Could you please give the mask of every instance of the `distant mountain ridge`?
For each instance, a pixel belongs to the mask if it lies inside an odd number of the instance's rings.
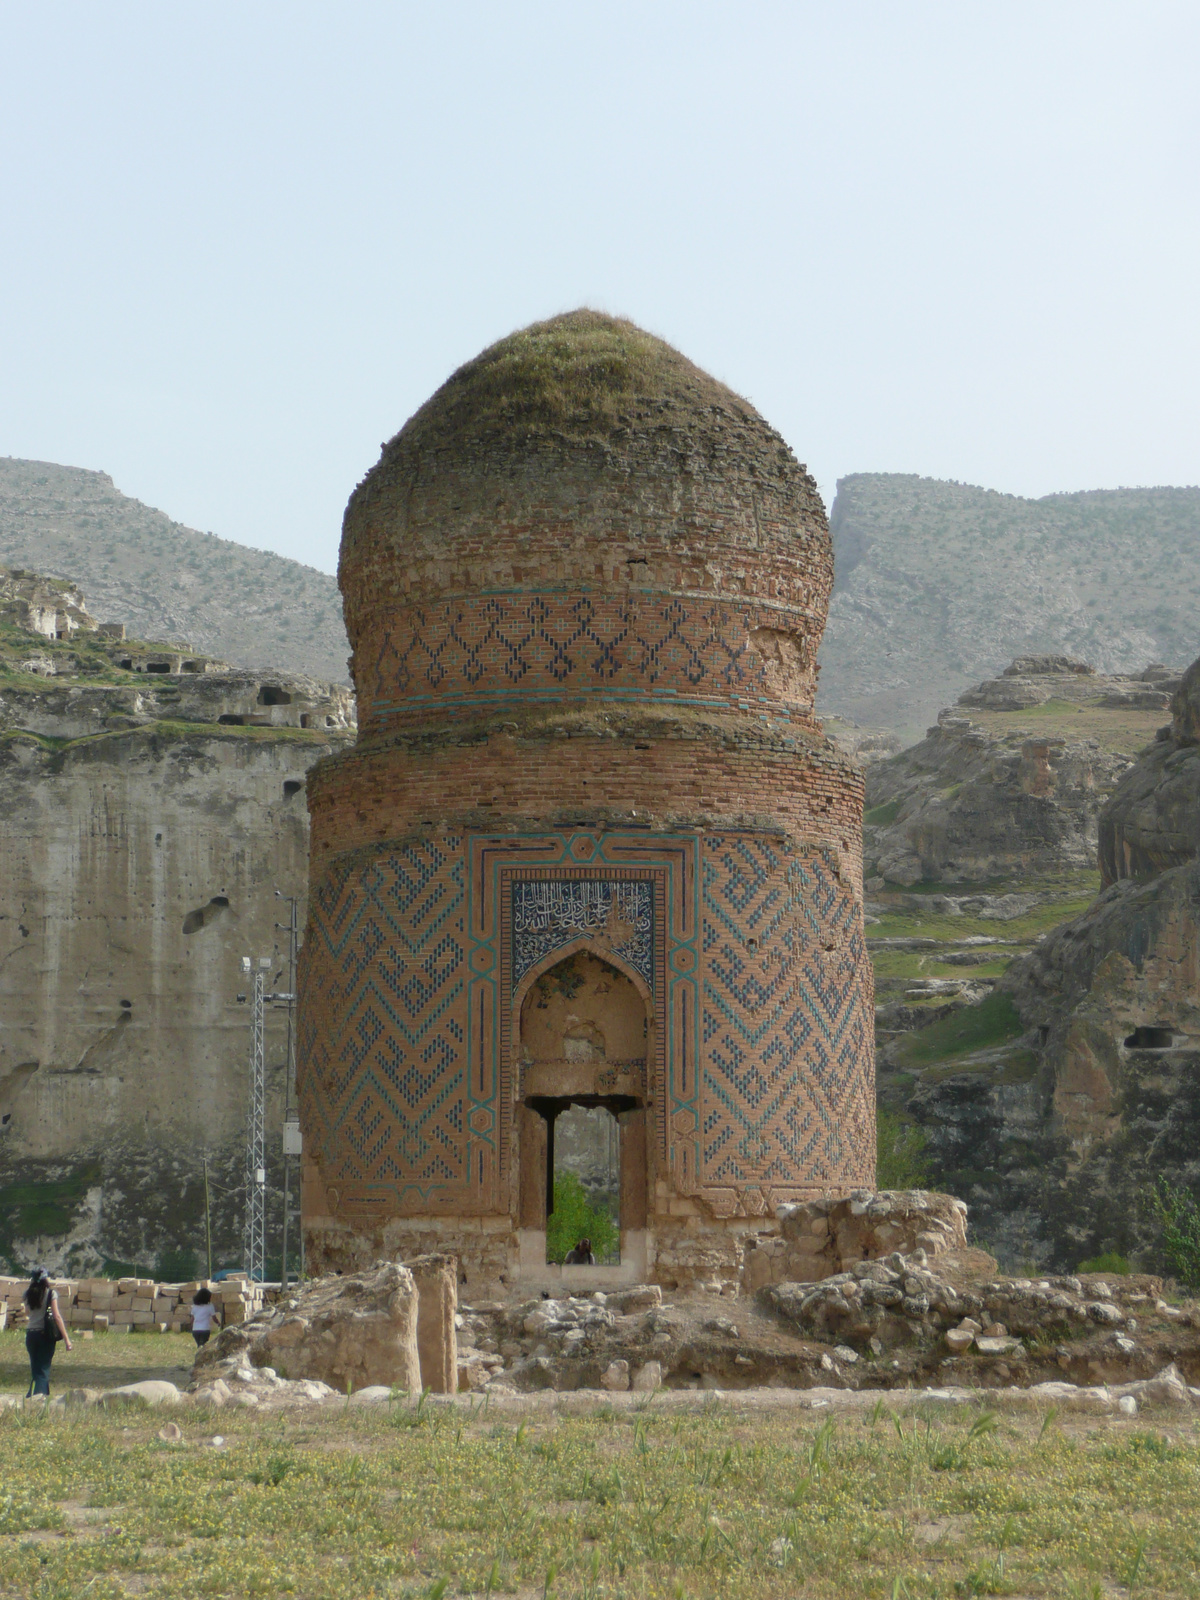
[[[0,563],[33,569],[76,582],[86,591],[91,611],[100,619],[126,622],[131,634],[145,639],[186,641],[196,650],[248,667],[292,671],[330,682],[347,683],[347,643],[336,579],[309,566],[191,529],[117,490],[107,473],[0,456]]]
[[[1014,656],[1044,652],[1074,655],[1107,672],[1135,672],[1158,660],[1182,668],[1200,652],[1200,487],[1087,491],[1032,500],[962,484],[903,474],[854,474],[839,481],[830,519],[834,539],[836,584],[821,656],[820,709],[917,739],[943,707],[974,682],[995,676]]]
[[[1025,499],[963,484],[902,474],[854,474],[840,480],[831,513],[837,580],[822,650],[819,710],[918,740],[941,708],[1021,654],[1058,653],[1080,657],[1105,672],[1137,672],[1155,660],[1179,667],[1200,655],[1200,488],[1120,489]],[[250,668],[285,670],[345,684],[348,651],[336,578],[299,563],[191,529],[119,491],[104,472],[0,457],[0,563],[34,569],[80,583],[97,618],[127,622],[130,633],[146,639],[185,640],[198,650]]]

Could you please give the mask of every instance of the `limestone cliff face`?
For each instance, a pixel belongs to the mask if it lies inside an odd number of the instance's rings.
[[[1145,1256],[1153,1250],[1157,1228],[1145,1192],[1159,1174],[1195,1190],[1200,1180],[1200,748],[1197,714],[1200,662],[1190,668],[1173,702],[1171,723],[1118,786],[1100,816],[1101,858],[1108,883],[1084,915],[1055,929],[1033,952],[1014,963],[999,985],[1015,1003],[1038,1060],[1026,1091],[1028,1117],[1006,1117],[1003,1107],[974,1101],[976,1120],[988,1113],[991,1158],[1000,1178],[994,1199],[997,1210],[1021,1215],[1042,1256],[1064,1265],[1108,1249]],[[954,1137],[946,1085],[922,1107],[943,1142]],[[958,1136],[967,1154],[972,1140],[960,1118]]]
[[[270,987],[287,989],[288,908],[275,894],[299,897],[302,927],[309,841],[304,789],[311,764],[352,737],[353,705],[345,691],[302,679],[231,672],[217,664],[119,640],[94,646],[0,630],[0,1259],[88,1271],[107,1261],[146,1265],[204,1247],[201,1159],[210,1156],[217,1262],[237,1261],[241,1202],[237,1194],[247,1096],[250,1022],[239,958],[271,956]],[[278,1009],[267,1017],[272,1159],[278,1155],[286,1015]],[[268,1206],[277,1232],[281,1202],[273,1193]]]
[[[1099,861],[1105,885],[1132,878],[1144,881],[1193,859],[1200,844],[1200,660],[1189,668],[1174,699],[1172,722],[1161,730],[1155,744],[1120,783],[1099,822]]]
[[[286,956],[286,938],[275,925],[286,918],[275,893],[305,895],[308,823],[302,793],[306,770],[329,745],[322,736],[266,736],[197,728],[179,736],[155,728],[80,742],[58,752],[31,738],[0,744],[0,1062],[0,1187],[36,1181],[66,1186],[59,1200],[82,1210],[77,1238],[41,1229],[35,1205],[28,1221],[12,1215],[0,1248],[52,1258],[73,1246],[73,1266],[103,1258],[150,1263],[165,1249],[198,1245],[204,1236],[197,1167],[205,1151],[213,1157],[223,1186],[234,1179],[246,1102],[248,1022],[239,957],[253,955]],[[268,1054],[277,1094],[282,1085],[282,1014],[269,1016]],[[232,1248],[237,1207],[225,1201],[217,1209],[224,1249]]]

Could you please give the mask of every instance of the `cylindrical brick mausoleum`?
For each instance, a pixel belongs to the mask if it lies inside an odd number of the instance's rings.
[[[360,713],[357,746],[314,767],[307,786],[312,825],[309,914],[300,972],[299,1083],[304,1142],[303,1212],[309,1263],[315,1270],[433,1249],[455,1251],[469,1283],[540,1281],[585,1270],[546,1264],[546,1230],[569,1114],[579,1107],[612,1116],[620,1259],[587,1271],[589,1280],[681,1282],[729,1275],[744,1236],[786,1201],[871,1184],[874,1173],[873,988],[862,932],[861,773],[825,739],[813,711],[818,653],[832,582],[832,545],[814,481],[753,407],[636,326],[585,310],[535,325],[498,343],[455,373],[389,444],[348,503],[339,568]]]

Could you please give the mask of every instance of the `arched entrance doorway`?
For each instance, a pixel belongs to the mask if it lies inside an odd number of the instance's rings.
[[[519,997],[517,1108],[521,1259],[531,1267],[558,1265],[575,1241],[565,1230],[611,1236],[608,1251],[595,1251],[599,1267],[634,1266],[644,1262],[647,1207],[646,1079],[653,1023],[646,996],[635,976],[584,948],[578,948],[534,974]]]

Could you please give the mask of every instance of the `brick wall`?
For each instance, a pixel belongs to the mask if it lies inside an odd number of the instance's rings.
[[[517,1196],[512,1063],[524,969],[512,909],[517,881],[545,882],[578,919],[609,903],[645,908],[637,954],[592,925],[582,942],[641,986],[646,1006],[649,1225],[674,1240],[717,1238],[791,1199],[871,1182],[874,1162],[872,984],[862,936],[861,775],[827,744],[813,716],[817,654],[832,582],[832,549],[814,481],[753,408],[633,329],[651,392],[622,393],[606,408],[575,371],[563,371],[563,405],[545,376],[579,329],[570,320],[530,330],[479,359],[509,361],[502,388],[474,394],[470,363],[390,443],[347,507],[340,570],[360,712],[359,747],[319,766],[307,783],[312,829],[309,923],[300,978],[299,1055],[309,1247],[335,1263],[380,1247],[459,1248],[488,1273],[513,1252]],[[622,373],[628,329],[584,314],[585,366],[612,332],[611,370]]]

